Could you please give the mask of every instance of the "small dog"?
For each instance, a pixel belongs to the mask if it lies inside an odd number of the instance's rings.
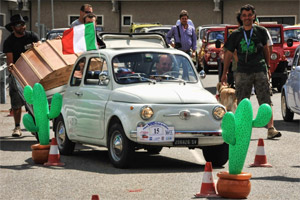
[[[218,101],[223,105],[226,107],[227,111],[230,111],[234,113],[237,107],[237,99],[235,93],[235,89],[231,88],[227,85],[222,85],[222,84],[220,81],[217,85],[217,90],[219,94],[219,98]]]

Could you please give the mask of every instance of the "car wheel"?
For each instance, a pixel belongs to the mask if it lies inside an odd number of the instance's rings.
[[[60,150],[60,154],[65,155],[71,155],[73,152],[75,147],[75,143],[68,139],[67,133],[65,125],[63,119],[63,118],[61,115],[56,119],[55,124],[55,136],[57,141],[59,152]]]
[[[223,166],[228,160],[228,151],[229,149],[228,144],[224,143],[222,145],[212,146],[203,147],[203,149],[202,149],[204,157],[207,162],[212,162],[212,165],[215,166]]]
[[[125,134],[122,126],[118,123],[112,126],[109,131],[108,149],[109,157],[113,165],[117,168],[127,168],[133,156],[134,152],[134,147],[133,143],[129,140]]]
[[[294,113],[287,107],[286,98],[284,92],[283,92],[281,96],[281,108],[282,116],[285,122],[286,121],[293,121]]]
[[[147,147],[146,149],[149,154],[159,154],[163,147]]]

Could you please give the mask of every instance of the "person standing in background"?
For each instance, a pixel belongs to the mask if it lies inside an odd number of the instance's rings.
[[[72,22],[71,27],[73,27],[77,25],[84,24],[84,22],[83,18],[86,14],[93,13],[93,9],[91,5],[89,4],[83,4],[80,9],[80,14],[79,18]]]
[[[34,32],[26,31],[26,26],[25,21],[21,15],[17,14],[18,15],[13,15],[10,19],[10,23],[5,26],[8,31],[12,32],[10,36],[4,41],[3,51],[6,55],[7,63],[9,72],[13,71],[12,70],[13,64],[17,61],[21,54],[26,51],[31,47],[34,42],[38,42],[39,40],[38,36]],[[15,123],[15,127],[12,134],[13,137],[20,137],[22,134],[20,126],[22,111],[22,107],[25,103],[19,94],[17,87],[15,78],[10,74],[9,77],[9,93],[11,101],[11,105],[13,110],[13,115]]]

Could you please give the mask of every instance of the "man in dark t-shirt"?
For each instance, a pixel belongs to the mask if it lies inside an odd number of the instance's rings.
[[[227,81],[227,75],[229,67],[234,52],[236,49],[238,59],[237,68],[235,76],[236,95],[238,103],[245,98],[250,99],[253,84],[254,85],[259,105],[267,102],[270,106],[272,105],[269,87],[269,81],[267,73],[267,68],[269,71],[269,50],[267,44],[268,36],[266,31],[263,27],[257,26],[253,26],[253,22],[256,15],[255,12],[255,8],[251,5],[248,4],[240,8],[240,18],[244,25],[240,27],[231,34],[224,46],[227,50],[224,56],[224,68],[221,80],[224,85]],[[268,133],[267,138],[270,139],[281,136],[281,133],[275,129],[273,119],[273,115],[268,125]]]
[[[11,72],[13,64],[17,61],[21,54],[27,50],[31,47],[33,42],[38,42],[39,40],[38,36],[34,33],[26,30],[26,26],[25,21],[21,15],[18,14],[11,17],[10,20],[11,22],[5,26],[8,31],[12,32],[10,36],[4,41],[3,51],[6,55],[7,59],[8,70]],[[10,73],[9,80],[9,93],[11,100],[11,104],[13,111],[13,115],[15,123],[15,127],[13,131],[12,136],[16,137],[20,137],[22,134],[20,127],[21,115],[22,105],[23,107],[24,103],[18,92],[18,91],[14,77]]]

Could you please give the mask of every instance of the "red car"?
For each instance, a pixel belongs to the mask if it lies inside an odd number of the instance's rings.
[[[287,26],[283,28],[284,32],[284,48],[285,56],[287,57],[289,69],[291,67],[293,58],[294,56],[295,49],[300,45],[300,25],[294,26]],[[287,42],[288,39],[292,39],[293,41],[293,45],[290,47],[288,47]]]
[[[211,69],[218,69],[219,63],[219,62],[223,63],[223,53],[224,35],[225,27],[218,27],[216,28],[210,28],[207,30],[205,39],[203,39],[203,43],[202,48],[199,53],[199,55],[204,55],[201,57],[199,57],[199,63],[203,63],[204,70],[207,74]],[[218,39],[221,43],[221,48],[216,48],[216,42]]]
[[[260,24],[260,26],[263,26],[268,29],[269,32],[271,36],[273,43],[273,51],[271,52],[270,59],[270,67],[272,83],[272,87],[277,89],[280,93],[282,87],[285,83],[288,75],[287,70],[288,64],[287,59],[284,53],[283,47],[284,41],[283,26],[280,24]],[[227,39],[231,33],[233,31],[239,27],[237,26],[227,26],[225,30],[225,37],[224,39],[226,43]]]

